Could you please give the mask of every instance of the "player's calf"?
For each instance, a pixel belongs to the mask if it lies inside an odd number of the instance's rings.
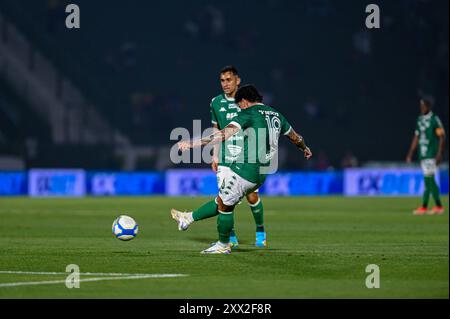
[[[247,194],[247,198],[256,226],[256,232],[255,247],[267,247],[266,237],[266,233],[264,229],[264,208],[261,200],[258,195],[257,191]]]

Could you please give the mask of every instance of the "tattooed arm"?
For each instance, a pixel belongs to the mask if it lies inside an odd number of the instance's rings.
[[[212,161],[211,166],[214,172],[217,172],[219,160],[218,155],[219,157],[220,148],[219,144],[215,144],[213,148]],[[213,124],[213,126],[214,132],[215,132],[219,131],[218,124]]]
[[[287,136],[291,142],[295,145],[303,152],[306,159],[310,159],[312,157],[312,153],[305,143],[304,138],[296,132],[295,132],[293,128],[292,127],[287,135]]]
[[[222,142],[226,140],[238,132],[241,129],[232,124],[230,124],[221,131],[217,131],[210,135],[201,139],[193,141],[182,141],[178,143],[179,150],[183,151],[187,150],[191,148],[195,148],[210,144],[214,145]]]

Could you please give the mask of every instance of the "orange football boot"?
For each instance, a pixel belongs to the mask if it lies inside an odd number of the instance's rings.
[[[419,215],[423,215],[428,212],[428,209],[422,206],[413,211],[413,214],[419,216]]]
[[[434,206],[430,212],[427,213],[430,215],[440,215],[444,213],[444,207],[442,206]]]

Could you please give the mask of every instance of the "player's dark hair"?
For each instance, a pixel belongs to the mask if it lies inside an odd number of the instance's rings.
[[[239,75],[237,68],[231,65],[227,66],[225,66],[225,67],[221,69],[220,74],[221,74],[225,73],[230,72],[237,76]]]
[[[263,98],[263,97],[258,91],[254,85],[244,85],[238,89],[235,95],[235,103],[238,103],[244,99],[250,102],[262,102]]]
[[[421,99],[427,106],[428,107],[431,109],[434,103],[434,101],[433,97],[429,96],[422,96]]]

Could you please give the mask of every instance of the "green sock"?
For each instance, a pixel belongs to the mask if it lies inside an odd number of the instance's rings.
[[[231,231],[230,236],[236,237],[235,229],[233,228]]]
[[[430,193],[430,177],[426,176],[424,179],[424,191],[422,199],[422,207],[427,208],[428,206],[429,197]]]
[[[256,226],[256,232],[264,232],[264,213],[262,201],[259,199],[255,206],[250,205],[250,208],[252,212]]]
[[[212,200],[204,204],[204,205],[193,211],[193,215],[192,216],[194,220],[195,221],[196,221],[212,217],[218,215],[218,207],[215,201],[216,200]]]
[[[230,239],[230,235],[234,225],[234,212],[228,212],[224,213],[219,211],[219,215],[217,219],[217,227],[219,235],[219,241],[223,243],[229,243]]]
[[[431,177],[430,178],[430,183],[429,181],[432,196],[437,206],[442,206],[441,200],[440,199],[440,195],[439,188],[436,183],[434,176],[433,176]]]

